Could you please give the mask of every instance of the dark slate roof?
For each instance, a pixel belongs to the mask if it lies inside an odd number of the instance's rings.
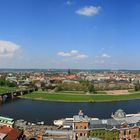
[[[121,124],[121,121],[119,121],[112,119],[107,119],[105,120],[91,120],[90,123],[90,129],[96,128],[101,129],[114,129],[112,128],[116,129],[114,128],[120,128]]]

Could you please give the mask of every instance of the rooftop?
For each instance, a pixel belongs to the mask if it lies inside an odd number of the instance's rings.
[[[13,118],[4,117],[0,116],[0,120],[13,121],[14,121]]]
[[[2,136],[3,138],[5,137],[5,139],[4,140],[17,140],[21,134],[22,135],[22,131],[16,128],[11,128],[6,126],[2,126],[0,127],[0,139],[2,139]],[[6,137],[5,136],[6,136]]]
[[[118,110],[114,113],[115,114],[111,116],[116,119],[121,119],[126,117],[126,113],[121,109]]]
[[[12,128],[5,126],[0,126],[0,133],[4,133],[7,134],[12,130]]]
[[[82,110],[80,110],[78,114],[78,115],[73,116],[75,122],[84,121],[89,121],[89,118],[86,114],[85,116]]]
[[[0,140],[3,140],[7,135],[8,134],[0,133]]]
[[[16,140],[22,135],[22,131],[16,128],[15,128],[10,131],[5,139],[6,140]]]

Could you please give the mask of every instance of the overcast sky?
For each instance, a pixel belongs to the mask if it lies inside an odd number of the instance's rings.
[[[0,0],[0,68],[66,68],[99,69],[140,69],[140,62],[139,64],[140,56],[140,0]]]

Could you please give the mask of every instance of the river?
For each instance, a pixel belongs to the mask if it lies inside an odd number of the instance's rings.
[[[136,113],[140,112],[140,100],[122,101],[116,102],[112,102],[92,103],[71,103],[59,102],[39,101],[35,100],[19,99],[14,99],[16,100],[8,101],[0,105],[0,115],[14,118],[15,120],[19,119],[23,119],[29,121],[29,122],[33,122],[35,123],[39,121],[44,121],[46,125],[47,124],[52,124],[54,119],[59,119],[67,117],[71,117],[76,114],[77,114],[80,109],[82,109],[86,115],[90,116],[90,117],[109,118],[110,118],[112,112],[115,112],[116,110],[121,108],[122,109],[127,113]]]

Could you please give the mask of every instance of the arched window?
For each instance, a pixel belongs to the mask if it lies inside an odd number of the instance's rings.
[[[130,136],[131,132],[129,129],[129,134]]]

